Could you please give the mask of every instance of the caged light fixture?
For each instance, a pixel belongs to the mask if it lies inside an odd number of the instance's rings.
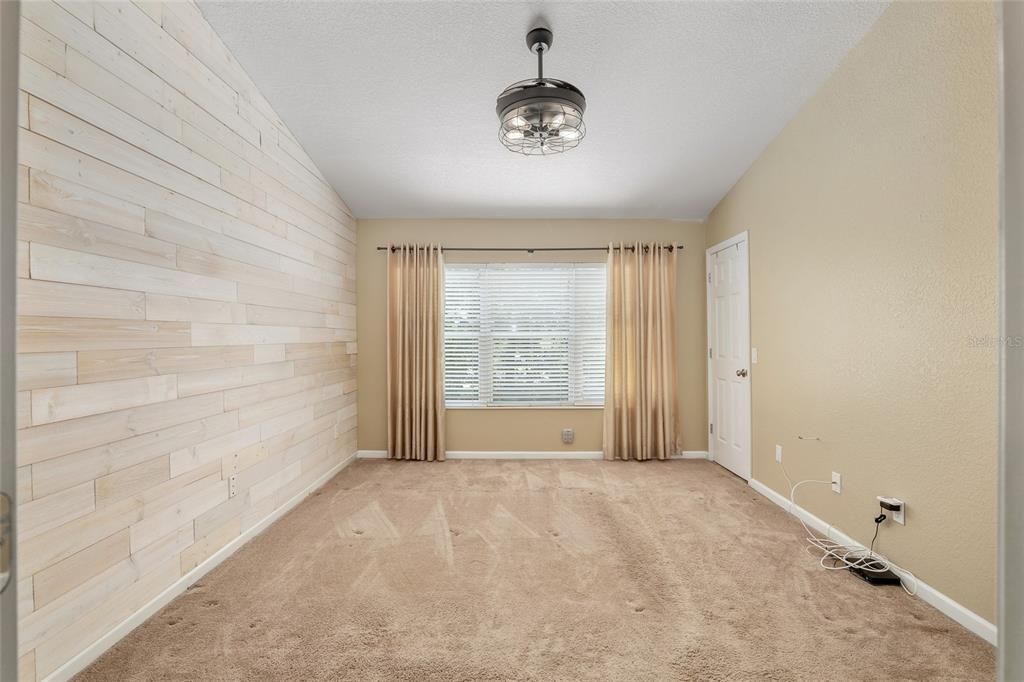
[[[583,116],[587,103],[582,92],[570,83],[561,80],[543,77],[543,56],[552,44],[553,33],[547,28],[536,28],[527,33],[526,42],[531,51],[538,55],[538,76],[509,85],[498,97],[496,110],[500,121],[499,140],[508,150],[526,155],[547,155],[561,153],[579,145],[586,133]]]

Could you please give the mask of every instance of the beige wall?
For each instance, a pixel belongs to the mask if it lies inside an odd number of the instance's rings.
[[[707,226],[709,246],[745,229],[750,231],[753,345],[760,353],[753,370],[753,476],[779,492],[789,493],[773,454],[775,443],[783,444],[785,461],[794,478],[828,478],[830,470],[842,473],[844,489],[839,497],[824,487],[800,489],[798,503],[863,543],[870,542],[878,495],[893,495],[908,501],[907,526],[885,525],[877,547],[925,581],[990,621],[995,614],[997,399],[997,347],[972,339],[997,336],[997,53],[995,8],[983,3],[896,3],[716,208]],[[800,433],[821,436],[821,443],[796,440]]]
[[[66,663],[212,555],[339,465],[355,450],[354,305],[355,221],[194,7],[187,3],[71,3],[23,2],[19,195],[19,442],[18,447],[20,648],[23,679],[42,679]],[[231,476],[237,476],[237,495],[229,493]]]
[[[704,226],[698,223],[631,220],[359,220],[358,266],[360,273],[358,301],[358,334],[362,340],[359,361],[359,448],[366,450],[386,449],[385,334],[386,254],[376,251],[376,246],[405,242],[432,242],[452,246],[506,247],[539,246],[600,246],[614,240],[653,240],[683,244],[678,279],[679,378],[683,448],[687,450],[706,450],[706,402],[704,248]],[[602,450],[602,413],[600,409],[505,409],[484,408],[447,410],[447,450],[504,451]],[[605,260],[605,253],[589,252],[533,255],[482,252],[445,254],[449,262],[509,262],[531,258],[535,261]],[[574,445],[562,445],[560,436],[563,427],[573,427],[577,433]]]

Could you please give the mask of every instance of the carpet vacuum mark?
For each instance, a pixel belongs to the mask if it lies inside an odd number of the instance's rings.
[[[994,679],[995,649],[900,588],[874,588],[843,572],[825,572],[805,550],[799,523],[726,471],[709,462],[461,461],[438,463],[363,461],[355,463],[132,633],[80,675],[79,680],[751,680]]]

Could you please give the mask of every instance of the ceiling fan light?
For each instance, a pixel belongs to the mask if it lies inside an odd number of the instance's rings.
[[[527,34],[527,43],[538,56],[538,77],[509,85],[498,97],[496,109],[500,122],[499,141],[511,151],[527,155],[544,155],[564,152],[577,146],[586,135],[583,117],[587,101],[579,89],[568,82],[543,76],[543,55],[550,47],[553,36],[549,30],[537,28]]]

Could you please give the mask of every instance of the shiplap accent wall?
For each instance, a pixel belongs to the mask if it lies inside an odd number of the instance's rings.
[[[220,549],[355,453],[355,222],[343,204],[192,3],[30,1],[22,3],[19,200],[19,450],[18,454],[20,650],[23,680],[48,677]]]

